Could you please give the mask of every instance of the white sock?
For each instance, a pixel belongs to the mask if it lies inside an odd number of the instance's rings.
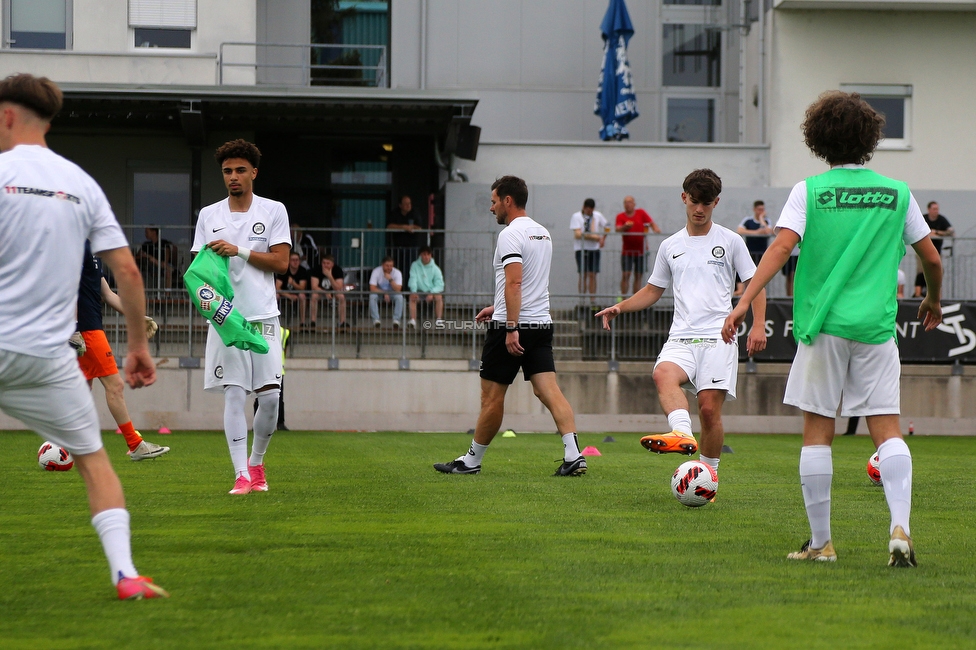
[[[99,536],[109,564],[113,585],[117,584],[122,577],[130,578],[138,577],[138,573],[132,563],[130,543],[130,515],[124,508],[115,508],[102,511],[93,516],[92,524]]]
[[[672,430],[687,434],[692,434],[692,425],[689,411],[686,409],[677,409],[668,414],[668,422]]]
[[[468,453],[458,459],[463,461],[466,467],[475,467],[481,465],[484,454],[488,447],[488,445],[482,445],[472,440]]]
[[[801,447],[799,466],[801,486],[811,531],[811,548],[821,549],[831,538],[830,523],[830,512],[832,469],[832,458],[831,447],[827,445],[813,445]]]
[[[247,427],[245,413],[246,392],[241,386],[229,385],[224,387],[224,429],[236,477],[242,476],[251,479],[247,468]]]
[[[892,438],[878,446],[879,465],[886,497],[891,514],[890,534],[896,526],[902,526],[906,535],[910,536],[909,520],[911,508],[913,465],[910,451],[904,440],[900,438]]]
[[[715,458],[707,457],[701,454],[700,455],[699,461],[708,465],[717,472],[720,460],[720,458]]]
[[[562,441],[564,445],[564,461],[569,462],[573,461],[580,457],[581,453],[579,448],[577,436],[575,432],[562,435]]]
[[[249,461],[249,465],[255,466],[263,464],[263,459],[269,445],[272,436],[276,429],[279,403],[280,389],[270,389],[257,394],[258,405],[253,422],[253,434],[252,449]]]

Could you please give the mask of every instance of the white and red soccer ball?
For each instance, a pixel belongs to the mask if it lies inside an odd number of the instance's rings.
[[[875,486],[882,486],[882,481],[879,463],[879,455],[876,453],[869,458],[866,469],[867,474],[869,478]]]
[[[69,471],[73,466],[74,460],[70,452],[59,446],[51,442],[45,441],[38,450],[38,463],[41,468],[48,471]]]
[[[688,507],[700,507],[709,503],[716,495],[718,484],[717,473],[712,467],[700,461],[691,460],[681,464],[675,471],[671,480],[672,493],[679,502]]]

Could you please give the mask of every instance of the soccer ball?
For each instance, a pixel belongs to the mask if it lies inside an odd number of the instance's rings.
[[[73,467],[74,461],[72,455],[65,449],[53,443],[45,441],[38,450],[38,463],[41,468],[48,471],[68,471]]]
[[[682,463],[675,471],[671,480],[672,493],[679,502],[688,507],[701,507],[710,502],[716,495],[718,484],[717,474],[712,467],[700,461],[693,461]]]
[[[882,486],[882,479],[879,464],[879,455],[876,453],[869,458],[866,469],[867,474],[869,478],[875,486]]]

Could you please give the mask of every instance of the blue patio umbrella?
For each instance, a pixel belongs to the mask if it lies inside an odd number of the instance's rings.
[[[624,0],[611,0],[601,26],[602,35],[604,42],[604,55],[594,113],[601,118],[603,125],[599,133],[602,140],[620,140],[630,137],[625,125],[639,116],[626,49],[634,30]]]

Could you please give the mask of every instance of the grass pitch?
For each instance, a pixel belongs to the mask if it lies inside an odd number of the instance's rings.
[[[278,433],[267,458],[270,493],[230,497],[233,476],[222,433],[179,433],[164,440],[174,451],[157,461],[128,462],[121,436],[106,435],[106,444],[125,486],[132,523],[135,564],[172,593],[172,599],[127,603],[116,601],[77,472],[43,473],[34,462],[40,439],[33,434],[3,432],[0,499],[0,648],[561,648],[565,647],[646,648],[971,648],[976,646],[976,540],[973,527],[972,468],[976,438],[908,438],[915,460],[915,496],[912,525],[919,563],[917,571],[886,568],[888,513],[882,489],[871,486],[863,468],[874,448],[867,437],[837,438],[834,444],[833,538],[839,557],[837,564],[794,563],[784,558],[809,536],[797,475],[798,436],[727,436],[734,453],[723,456],[717,502],[697,510],[681,507],[670,494],[669,475],[685,457],[650,455],[639,446],[637,435],[615,434],[617,443],[602,443],[603,435],[580,435],[580,444],[597,446],[604,456],[590,459],[590,473],[580,478],[552,478],[562,446],[554,435],[525,435],[493,442],[480,476],[445,476],[430,467],[465,452],[470,438],[463,434]]]

